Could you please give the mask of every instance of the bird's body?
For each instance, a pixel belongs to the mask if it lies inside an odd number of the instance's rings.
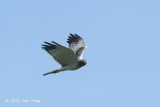
[[[53,71],[49,72],[45,74],[44,75],[44,76],[52,73],[57,73],[61,71],[71,70],[75,70],[80,68],[81,67],[86,65],[86,60],[83,60],[82,57],[84,51],[86,47],[86,45],[82,38],[79,35],[75,34],[76,35],[70,34],[69,38],[67,39],[69,44],[69,48],[63,46],[53,41],[51,42],[53,43],[43,42],[46,44],[41,46],[43,46],[42,48],[46,50],[61,66],[62,64],[61,68],[59,68]]]

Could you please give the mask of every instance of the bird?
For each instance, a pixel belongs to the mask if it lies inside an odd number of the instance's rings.
[[[51,43],[43,41],[45,42],[44,43],[41,48],[48,52],[53,58],[56,61],[62,66],[59,68],[44,74],[42,75],[45,76],[49,74],[53,74],[58,73],[62,71],[72,70],[76,70],[86,65],[87,63],[88,62],[84,59],[82,59],[82,58],[84,51],[87,47],[87,46],[83,39],[77,34],[73,34],[69,33],[71,34],[68,36],[67,42],[69,45],[69,47],[66,47],[59,44],[53,41],[51,41]]]

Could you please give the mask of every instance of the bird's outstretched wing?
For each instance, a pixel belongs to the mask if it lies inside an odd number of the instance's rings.
[[[73,51],[69,48],[67,48],[53,41],[51,42],[53,43],[43,42],[46,43],[41,45],[43,46],[42,49],[45,49],[57,62],[63,66],[77,62],[77,59]]]
[[[70,35],[67,40],[67,42],[69,45],[70,49],[72,49],[78,60],[81,59],[82,59],[82,57],[83,53],[87,46],[86,45],[84,41],[79,35],[75,34],[70,34]]]

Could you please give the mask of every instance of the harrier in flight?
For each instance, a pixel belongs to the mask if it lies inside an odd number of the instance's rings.
[[[61,67],[50,72],[43,74],[43,76],[53,73],[57,73],[61,71],[71,70],[75,70],[81,68],[81,67],[86,65],[86,60],[82,59],[82,57],[83,53],[87,46],[86,45],[84,41],[79,35],[75,34],[70,34],[70,35],[67,40],[68,45],[69,43],[69,48],[63,46],[53,41],[51,41],[52,43],[47,42],[43,42],[46,44],[42,44],[42,49],[46,50],[61,66]]]

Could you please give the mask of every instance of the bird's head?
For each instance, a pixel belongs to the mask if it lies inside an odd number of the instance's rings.
[[[85,60],[79,60],[78,62],[78,66],[79,68],[86,65],[87,63],[87,61]]]

